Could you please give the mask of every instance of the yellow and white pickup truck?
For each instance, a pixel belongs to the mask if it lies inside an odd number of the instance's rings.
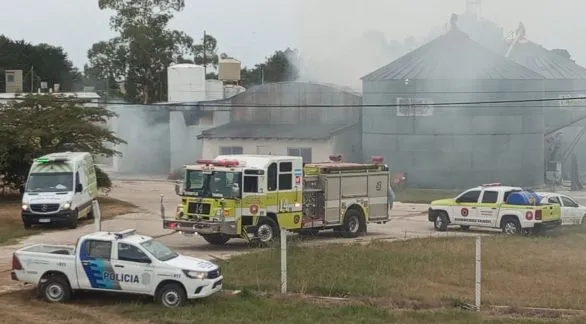
[[[519,187],[502,186],[498,183],[484,185],[466,190],[455,198],[445,199],[433,201],[428,210],[428,220],[434,223],[435,231],[446,231],[449,225],[458,225],[465,229],[472,227],[499,228],[506,234],[510,235],[517,234],[528,234],[534,231],[548,230],[558,228],[561,224],[561,209],[559,204],[542,203],[541,197],[535,193]]]

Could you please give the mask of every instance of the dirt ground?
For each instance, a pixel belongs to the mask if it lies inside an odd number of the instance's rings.
[[[162,196],[165,212],[169,217],[173,215],[178,199],[170,182],[151,180],[147,181],[127,180],[116,180],[109,197],[129,202],[139,207],[138,211],[111,219],[107,219],[102,222],[102,230],[116,231],[128,228],[134,228],[146,235],[159,237],[162,242],[184,254],[207,259],[222,258],[251,251],[244,240],[233,240],[224,247],[209,246],[201,237],[185,237],[163,229],[161,219],[161,202]],[[29,291],[14,292],[23,288],[20,284],[9,280],[9,275],[12,252],[28,244],[45,243],[74,244],[79,236],[93,232],[96,227],[92,224],[87,224],[72,230],[47,231],[24,239],[13,245],[0,246],[0,313],[5,315],[0,317],[0,323],[36,323],[40,322],[51,323],[103,323],[105,314],[111,322],[112,320],[118,323],[139,323],[105,312],[98,307],[91,307],[85,303],[77,303],[61,305],[53,305],[49,307],[44,303],[33,298]],[[488,232],[469,232],[451,231],[443,233],[434,232],[432,224],[427,221],[426,211],[428,205],[400,203],[396,203],[393,212],[393,220],[385,225],[369,225],[369,231],[366,236],[355,239],[339,239],[326,232],[307,242],[307,244],[314,244],[338,242],[358,242],[378,239],[399,240],[418,237],[491,234]],[[586,202],[586,194],[579,196],[574,195],[578,201]]]

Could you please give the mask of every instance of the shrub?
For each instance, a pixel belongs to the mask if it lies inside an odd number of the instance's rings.
[[[102,170],[97,166],[95,166],[96,177],[97,181],[97,185],[99,189],[111,189],[112,185],[111,179],[110,179],[109,175]]]

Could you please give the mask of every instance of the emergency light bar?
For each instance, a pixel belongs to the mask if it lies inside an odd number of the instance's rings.
[[[491,183],[487,184],[482,184],[481,187],[488,187],[501,186],[501,183]]]
[[[384,157],[380,156],[372,156],[371,158],[371,162],[374,164],[382,164],[384,161]]]
[[[39,163],[55,163],[66,162],[69,160],[66,158],[38,158],[34,160],[34,162]]]
[[[135,235],[136,233],[136,229],[127,229],[125,230],[120,232],[114,233],[115,239],[121,239],[125,237]]]
[[[239,164],[239,162],[235,160],[217,160],[212,162],[213,165],[218,166],[231,167],[238,166]]]
[[[197,161],[196,159],[196,164],[203,164],[207,165],[212,164],[213,160],[205,159],[198,159]]]

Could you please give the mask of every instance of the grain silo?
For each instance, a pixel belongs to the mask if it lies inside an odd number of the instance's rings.
[[[586,68],[579,65],[569,58],[569,54],[549,50],[527,39],[525,26],[521,23],[503,51],[508,58],[544,76],[546,80],[544,81],[545,97],[550,98],[586,97]],[[583,165],[586,161],[586,140],[583,136],[583,129],[586,124],[583,120],[577,123],[573,122],[586,115],[586,100],[561,100],[544,103],[544,112],[546,132],[551,136],[558,136],[557,130],[561,130],[563,135],[559,142],[562,146],[550,151],[546,150],[546,162],[548,179],[552,180],[562,175],[556,172],[563,165],[561,169],[563,174],[569,179],[571,162],[569,158],[572,151],[572,143],[576,142],[575,150],[579,163]],[[546,138],[546,143],[551,142],[550,138]],[[570,124],[570,127],[562,127]],[[568,54],[564,58],[563,54]]]
[[[415,187],[438,188],[464,188],[497,181],[514,185],[529,186],[542,184],[544,179],[544,125],[543,108],[540,102],[500,104],[463,104],[444,106],[428,105],[449,102],[465,103],[504,100],[534,99],[543,98],[543,76],[485,48],[472,40],[455,26],[453,18],[450,31],[387,65],[363,77],[363,158],[367,159],[373,155],[383,155],[394,171],[407,172],[410,185]],[[382,105],[376,108],[367,105]],[[509,90],[526,91],[521,93]]]

